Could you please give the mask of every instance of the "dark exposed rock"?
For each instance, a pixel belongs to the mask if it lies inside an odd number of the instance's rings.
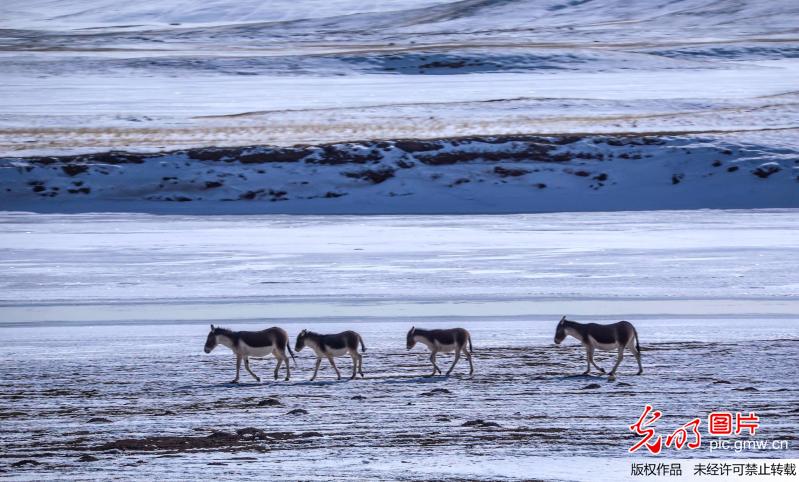
[[[88,420],[87,423],[111,423],[111,420],[101,417],[95,417]]]
[[[70,176],[74,176],[85,172],[89,169],[87,165],[73,164],[66,164],[61,167],[64,173]]]
[[[212,189],[217,188],[223,186],[223,182],[213,181],[206,181],[205,184],[205,188],[208,189]]]
[[[602,387],[599,384],[595,383],[591,383],[581,388],[581,390],[587,390],[598,389]]]
[[[424,392],[419,395],[424,396],[433,396],[443,394],[451,394],[451,391],[447,389],[443,388],[436,388],[426,392]]]
[[[394,145],[398,148],[406,152],[411,153],[423,151],[432,151],[441,149],[444,145],[437,142],[413,140],[401,140],[395,142]]]
[[[289,411],[287,414],[290,415],[303,415],[308,414],[307,410],[305,410],[300,408]]]
[[[415,163],[402,159],[401,159],[395,163],[398,168],[404,169],[408,169],[411,168],[415,166]]]
[[[382,153],[376,149],[372,149],[366,154],[362,154],[353,149],[353,144],[337,144],[335,145],[327,145],[322,147],[321,152],[316,159],[309,159],[305,162],[316,164],[327,165],[339,165],[351,163],[358,164],[365,164],[371,162],[376,162],[382,159]]]
[[[739,168],[738,166],[731,166],[727,168],[727,172],[734,172],[740,169]]]
[[[501,427],[498,423],[490,421],[485,421],[482,419],[478,419],[474,420],[468,421],[462,424],[463,427],[483,427],[481,428],[490,427]]]
[[[673,185],[679,184],[684,178],[684,174],[680,173],[678,173],[672,175],[671,181]]]
[[[347,177],[366,180],[374,184],[379,184],[395,176],[395,169],[384,167],[379,169],[367,169],[359,171],[348,172],[344,172],[341,174]]]
[[[278,399],[274,398],[267,398],[258,402],[258,406],[283,406],[283,405]]]
[[[608,178],[608,174],[604,173],[601,173],[597,175],[592,178],[596,180],[599,181],[606,181]]]
[[[83,454],[78,460],[78,462],[94,462],[99,460],[98,458],[88,454]]]
[[[760,178],[764,179],[780,171],[781,167],[775,163],[768,164],[762,165],[752,171],[752,174]]]
[[[530,173],[530,171],[525,169],[511,168],[507,168],[500,166],[496,166],[494,169],[494,173],[501,177],[517,177],[525,175]]]
[[[32,466],[36,466],[41,465],[41,464],[42,463],[32,459],[24,459],[10,464],[11,467],[22,467],[28,465]]]
[[[297,162],[310,154],[311,150],[301,149],[288,148],[284,149],[279,149],[259,150],[255,152],[246,153],[238,155],[237,160],[243,164],[262,163],[282,163]]]

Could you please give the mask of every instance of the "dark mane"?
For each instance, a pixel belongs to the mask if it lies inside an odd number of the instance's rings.
[[[235,340],[238,336],[238,332],[225,328],[221,327],[215,327],[213,331],[214,336],[215,335],[224,335],[229,337]]]

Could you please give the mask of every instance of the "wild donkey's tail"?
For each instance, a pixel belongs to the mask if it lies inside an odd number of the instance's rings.
[[[290,355],[294,363],[294,367],[296,370],[297,366],[296,359],[295,360],[294,354],[291,349],[290,344],[288,341],[286,344],[286,348],[287,348]]]
[[[469,335],[468,334],[469,351],[471,353],[473,352],[471,336]]]
[[[640,348],[638,336],[637,331],[634,327],[634,333],[636,344],[636,351],[640,353]]]
[[[361,346],[361,351],[364,352],[366,351],[366,348],[363,341],[362,337],[359,335],[358,334],[358,338],[360,342]]]

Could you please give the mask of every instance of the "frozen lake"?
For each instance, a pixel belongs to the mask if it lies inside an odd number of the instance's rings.
[[[161,216],[124,214],[46,215],[7,213],[0,216],[0,319],[4,325],[148,321],[169,322],[311,319],[378,319],[451,317],[549,319],[565,314],[603,318],[668,316],[751,317],[792,317],[799,313],[799,259],[799,218],[797,210],[699,211],[570,213],[488,216]]]
[[[655,427],[664,436],[681,424],[715,410],[756,412],[762,421],[756,440],[788,441],[788,450],[709,451],[707,436],[698,451],[666,449],[666,457],[797,457],[799,336],[796,257],[799,217],[795,210],[635,212],[492,216],[193,216],[0,214],[0,329],[5,343],[0,358],[1,475],[34,480],[57,476],[74,478],[135,477],[189,478],[215,476],[261,479],[265,476],[328,480],[336,478],[489,479],[512,477],[578,480],[603,457],[604,477],[615,481],[630,474],[625,452],[637,440],[628,429],[648,402],[665,413]],[[335,382],[325,365],[316,383],[308,383],[314,359],[307,350],[297,354],[298,366],[289,382],[267,380],[274,360],[254,361],[253,368],[265,381],[257,385],[243,373],[240,385],[227,384],[234,372],[233,356],[223,346],[208,356],[201,351],[210,322],[243,330],[281,324],[293,339],[303,327],[329,333],[355,328],[366,341],[363,380]],[[617,381],[581,376],[585,355],[573,339],[558,348],[552,342],[556,321],[564,312],[577,321],[630,319],[639,328],[645,373],[636,377],[633,357],[624,358]],[[403,337],[410,326],[463,326],[473,332],[476,372],[471,379],[462,360],[453,377],[428,379],[429,363],[422,347],[406,352]],[[607,369],[613,359],[600,353],[596,362]],[[438,359],[445,371],[452,358],[444,355]],[[341,359],[342,374],[349,372],[349,360]]]

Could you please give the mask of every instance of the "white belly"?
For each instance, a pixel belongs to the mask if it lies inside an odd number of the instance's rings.
[[[336,349],[331,348],[327,346],[327,351],[323,352],[317,348],[314,348],[316,355],[321,358],[325,358],[329,355],[335,357],[343,356],[348,354],[348,350],[346,348]]]
[[[270,345],[265,347],[252,347],[241,341],[239,345],[239,351],[241,355],[251,357],[265,357],[271,354],[275,346]]]
[[[601,343],[597,342],[594,338],[589,335],[589,341],[592,346],[597,349],[609,351],[613,351],[617,350],[619,345],[616,343]]]
[[[449,353],[457,351],[459,345],[455,344],[445,344],[435,343],[437,351],[445,353]]]

